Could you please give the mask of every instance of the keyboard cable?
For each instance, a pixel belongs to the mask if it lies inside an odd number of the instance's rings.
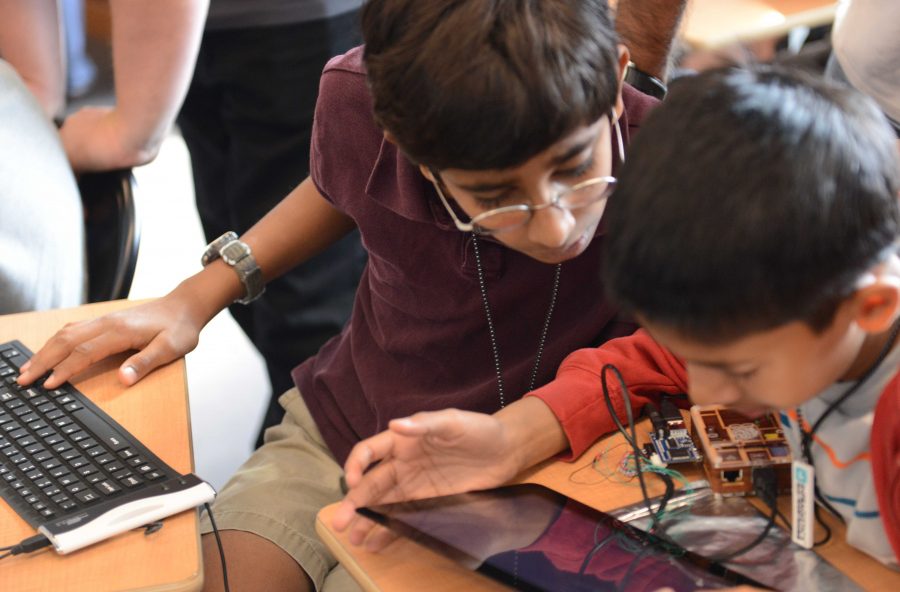
[[[4,547],[0,547],[0,559],[15,555],[26,553],[30,553],[51,545],[51,541],[44,535],[40,533],[19,542],[18,544]]]
[[[218,529],[214,519],[212,511],[209,503],[204,503],[204,507],[209,517],[219,552],[222,569],[223,583],[225,592],[230,592],[225,556],[223,547]]]

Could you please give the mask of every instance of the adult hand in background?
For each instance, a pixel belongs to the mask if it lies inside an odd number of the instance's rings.
[[[151,2],[135,2],[131,0],[110,0],[115,97],[115,108],[88,107],[78,111],[66,119],[61,131],[64,147],[73,169],[77,171],[105,170],[138,166],[153,160],[173,123],[186,93],[193,71],[208,6],[208,0],[155,0]]]

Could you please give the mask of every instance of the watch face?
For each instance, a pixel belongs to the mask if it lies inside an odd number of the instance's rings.
[[[234,265],[250,253],[249,248],[247,245],[239,241],[232,241],[223,247],[220,253],[223,260],[229,265]]]

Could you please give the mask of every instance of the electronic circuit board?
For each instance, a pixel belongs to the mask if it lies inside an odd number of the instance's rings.
[[[780,424],[774,414],[768,414],[755,418],[748,418],[732,410],[719,406],[693,406],[690,411],[696,438],[702,447],[705,458],[704,466],[712,488],[719,493],[741,495],[752,492],[751,471],[753,467],[772,466],[776,469],[779,490],[790,489],[790,464],[792,460],[790,449]]]

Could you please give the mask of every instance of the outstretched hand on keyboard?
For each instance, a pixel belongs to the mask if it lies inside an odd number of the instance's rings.
[[[196,347],[201,329],[219,309],[211,310],[209,305],[181,285],[164,298],[125,310],[116,312],[91,320],[67,324],[52,337],[21,369],[19,383],[25,387],[49,372],[43,386],[49,389],[55,388],[95,363],[117,353],[132,350],[138,351],[126,359],[119,368],[118,377],[123,384],[130,386],[156,368],[181,357]]]

